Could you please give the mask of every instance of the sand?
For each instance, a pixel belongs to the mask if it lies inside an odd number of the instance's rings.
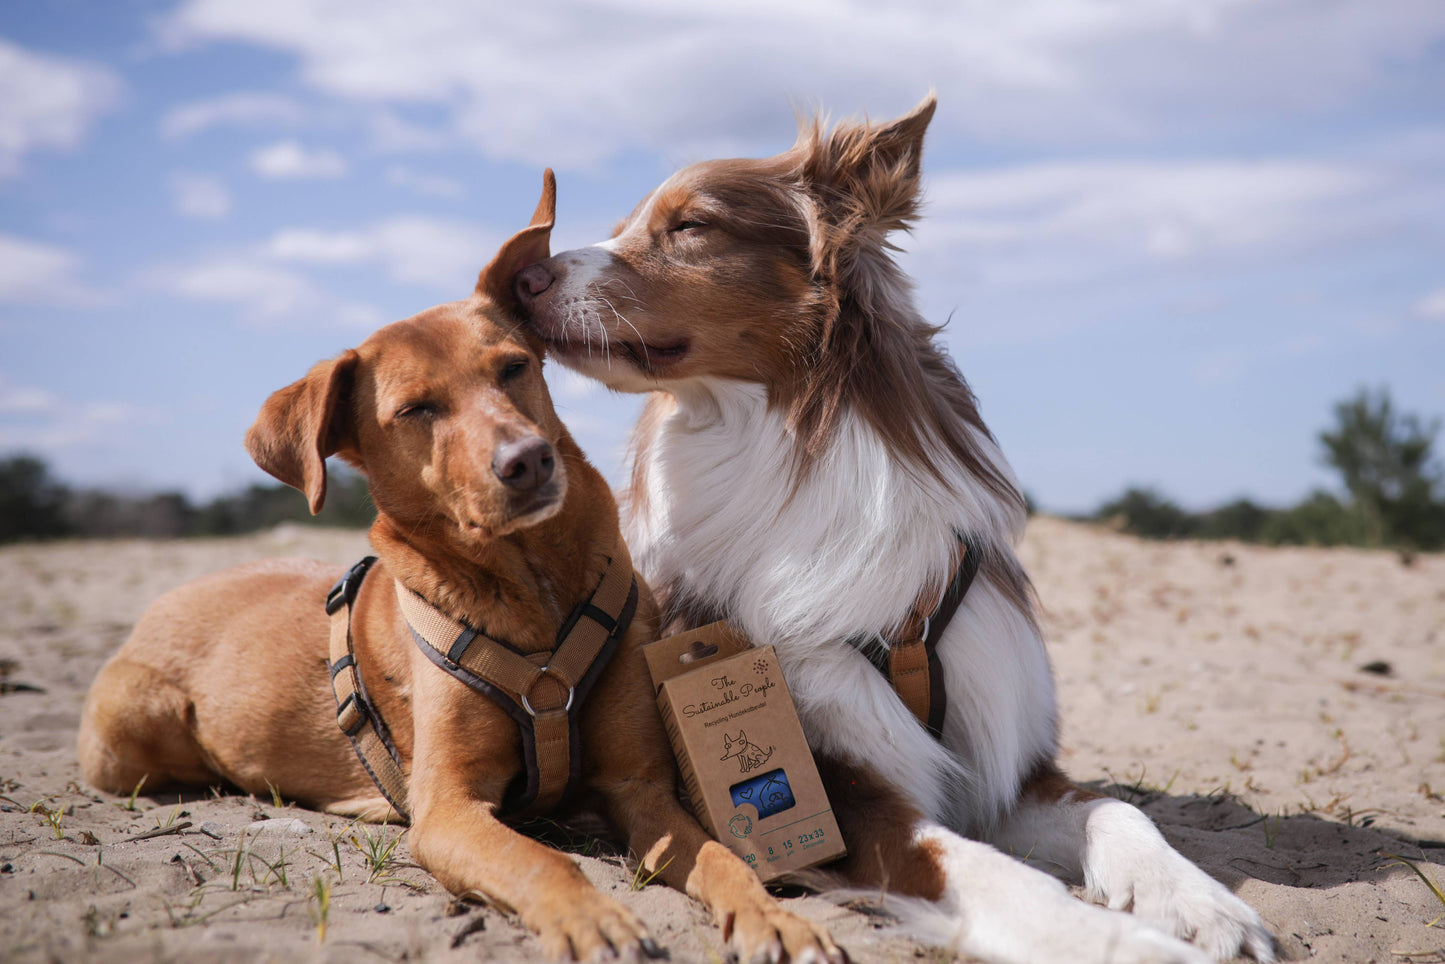
[[[1023,555],[1040,591],[1060,693],[1065,768],[1075,777],[1141,804],[1177,847],[1260,909],[1290,959],[1341,962],[1445,962],[1445,906],[1397,855],[1445,885],[1445,558],[1350,550],[1270,549],[1227,543],[1149,543],[1074,523],[1039,517],[1030,524]],[[0,548],[0,960],[11,961],[525,961],[539,958],[537,941],[497,909],[456,902],[412,862],[397,829],[358,825],[267,799],[208,794],[137,796],[133,802],[96,793],[81,783],[73,745],[88,682],[149,601],[167,588],[202,573],[263,556],[305,555],[347,564],[367,551],[363,534],[285,527],[249,538],[172,542],[80,542]],[[639,913],[678,963],[721,960],[722,942],[700,907],[675,891],[635,879],[631,863],[609,843],[576,830],[550,828],[547,837],[573,850],[589,879]],[[859,961],[947,961],[950,955],[889,933],[885,920],[805,896],[786,898],[794,911],[825,923]]]

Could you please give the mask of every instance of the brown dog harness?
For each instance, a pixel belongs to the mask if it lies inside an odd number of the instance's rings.
[[[633,619],[638,599],[638,585],[625,547],[620,539],[600,580],[587,599],[572,610],[558,632],[554,648],[529,654],[447,615],[397,581],[394,590],[416,645],[435,665],[502,708],[520,727],[526,773],[525,786],[509,789],[503,810],[542,813],[555,808],[581,781],[581,760],[578,727],[581,707]],[[338,705],[338,721],[373,780],[399,813],[406,815],[405,780],[400,761],[382,717],[365,695],[351,645],[350,606],[370,561],[362,560],[328,595],[327,609],[332,618],[332,678]]]
[[[946,689],[941,661],[936,652],[937,644],[953,617],[977,574],[980,553],[976,547],[959,537],[953,577],[936,605],[927,605],[921,596],[915,601],[914,608],[894,640],[885,640],[880,635],[856,641],[857,647],[889,681],[904,704],[935,738],[941,738],[947,705]]]

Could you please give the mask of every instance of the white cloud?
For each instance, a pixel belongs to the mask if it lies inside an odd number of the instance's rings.
[[[867,108],[878,114],[903,109],[933,86],[943,95],[939,126],[990,140],[1111,143],[1172,131],[1187,117],[1191,132],[1246,129],[1366,101],[1389,105],[1437,96],[1444,65],[1430,55],[1445,34],[1445,7],[1436,0],[1396,0],[1388,4],[1278,0],[1197,0],[1188,4],[1144,0],[1008,0],[899,6],[852,0],[815,0],[785,5],[759,0],[714,0],[663,10],[652,0],[565,3],[542,18],[529,7],[482,5],[466,0],[399,6],[387,0],[188,0],[161,24],[162,37],[175,47],[227,39],[294,53],[304,82],[329,95],[382,108],[439,105],[449,112],[453,129],[494,157],[570,166],[587,165],[637,146],[684,156],[707,153],[722,143],[776,148],[789,123],[780,105],[790,97],[809,107],[813,97],[847,112]]]
[[[114,432],[119,427],[141,421],[149,417],[144,410],[128,403],[112,401],[76,402],[64,399],[45,389],[15,383],[0,374],[0,449],[29,451],[46,453],[99,440]]]
[[[146,286],[185,299],[238,306],[249,321],[264,325],[304,324],[323,327],[375,328],[385,320],[374,307],[337,298],[300,273],[270,263],[249,252],[211,256],[190,263],[153,268],[141,279]]]
[[[215,177],[182,173],[171,176],[169,185],[171,190],[174,209],[183,216],[204,219],[222,219],[231,212],[232,199],[224,183]]]
[[[308,264],[333,265],[355,264],[371,259],[377,252],[372,240],[356,232],[328,231],[305,228],[292,228],[278,231],[265,246],[266,253],[277,260]]]
[[[437,151],[453,146],[455,139],[447,129],[420,125],[401,118],[394,112],[387,109],[373,112],[369,119],[369,124],[372,146],[382,152],[414,152]]]
[[[415,216],[393,218],[351,230],[331,231],[303,228],[279,230],[263,247],[266,254],[277,261],[321,265],[372,265],[380,268],[394,281],[430,287],[444,293],[465,294],[480,268],[492,258],[503,239],[465,223]]]
[[[1416,313],[1423,317],[1445,321],[1445,288],[1441,288],[1428,295],[1419,301],[1416,306]]]
[[[347,165],[343,157],[334,151],[324,149],[311,151],[294,141],[282,141],[257,150],[250,156],[250,166],[255,173],[263,178],[280,180],[285,179],[334,178],[343,176],[347,171]]]
[[[0,303],[41,304],[81,307],[99,303],[103,298],[80,277],[80,260],[74,253],[64,248],[11,235],[0,233]]]
[[[1292,160],[1267,161],[1079,162],[1031,165],[980,171],[944,172],[928,180],[926,215],[916,234],[920,260],[936,264],[944,260],[963,266],[983,283],[1027,285],[1092,279],[1118,272],[1249,257],[1279,257],[1283,252],[1359,236],[1387,216],[1377,205],[1384,178],[1363,167]]]
[[[399,165],[387,169],[386,176],[388,183],[408,189],[419,195],[447,199],[460,199],[465,193],[462,184],[454,179],[443,176],[420,173]]]
[[[122,87],[118,78],[106,68],[30,52],[0,37],[0,178],[20,174],[24,157],[38,148],[72,149],[78,146],[91,123],[118,100]]]
[[[9,385],[0,377],[0,416],[43,413],[55,410],[58,406],[58,399],[53,393],[34,387]]]
[[[388,320],[375,306],[353,300],[345,294],[347,281],[324,278],[318,268],[364,268],[397,282],[428,288],[441,297],[464,298],[470,291],[480,268],[492,257],[502,239],[468,224],[415,216],[393,218],[349,230],[326,230],[301,227],[279,230],[262,243],[181,263],[156,267],[143,274],[143,285],[187,300],[237,306],[248,321],[262,325],[304,325],[308,327],[374,328]]]
[[[295,101],[279,95],[251,92],[238,92],[229,95],[183,104],[169,110],[162,119],[159,129],[167,139],[181,139],[217,126],[266,127],[294,127],[305,119],[306,113]]]

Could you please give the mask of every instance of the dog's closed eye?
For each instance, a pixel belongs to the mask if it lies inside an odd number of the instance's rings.
[[[434,417],[440,413],[440,405],[427,401],[419,401],[402,405],[395,411],[395,417],[399,419],[421,419]]]

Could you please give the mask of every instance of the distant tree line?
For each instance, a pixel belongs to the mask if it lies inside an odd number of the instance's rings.
[[[1445,548],[1445,474],[1431,452],[1441,424],[1397,411],[1386,389],[1364,390],[1334,406],[1334,424],[1319,434],[1322,462],[1338,472],[1345,498],[1320,490],[1290,508],[1268,508],[1244,498],[1204,512],[1189,512],[1151,488],[1131,488],[1098,508],[1091,517],[1127,532],[1151,538],[1233,539],[1279,545],[1343,545],[1398,548],[1405,550],[1437,550]]]
[[[1087,517],[1140,536],[1158,538],[1234,539],[1272,544],[1382,546],[1424,550],[1445,549],[1445,476],[1432,454],[1440,423],[1397,412],[1387,391],[1362,391],[1334,406],[1335,425],[1319,433],[1323,462],[1338,471],[1346,497],[1319,490],[1291,508],[1269,508],[1244,498],[1204,512],[1189,512],[1155,490],[1132,487]],[[0,542],[56,538],[217,536],[245,533],[287,522],[345,527],[367,527],[376,515],[363,478],[346,468],[332,471],[324,511],[312,518],[303,495],[281,484],[255,484],[238,493],[196,504],[180,492],[128,496],[96,489],[72,489],[54,478],[42,459],[21,455],[0,460]]]
[[[254,484],[240,492],[197,503],[180,492],[128,495],[97,489],[73,489],[54,478],[45,462],[27,454],[0,459],[0,543],[22,540],[129,537],[160,538],[231,535],[272,527],[283,522],[343,527],[368,527],[376,514],[363,478],[349,469],[332,470],[324,510],[313,518],[302,493],[280,484]]]

